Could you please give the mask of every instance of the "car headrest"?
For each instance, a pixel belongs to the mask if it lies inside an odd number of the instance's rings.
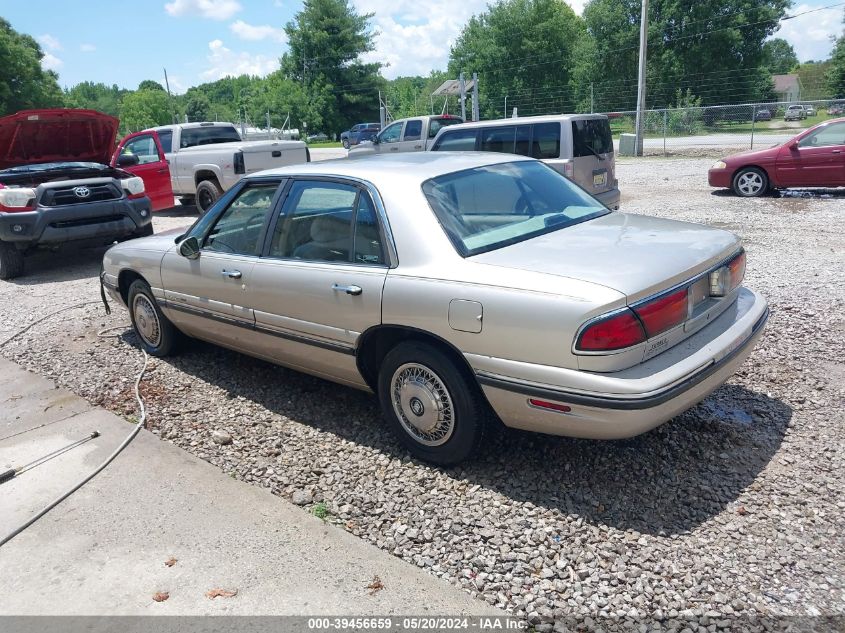
[[[312,240],[323,243],[335,242],[350,237],[350,226],[348,221],[327,214],[318,216],[312,221],[310,228],[310,232]]]

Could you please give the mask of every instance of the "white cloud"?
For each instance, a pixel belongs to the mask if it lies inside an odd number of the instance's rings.
[[[88,43],[84,43],[80,45],[80,50],[83,52],[92,52],[96,51],[96,46],[92,44]]]
[[[773,35],[787,40],[793,47],[800,61],[817,60],[826,60],[834,47],[830,36],[837,37],[842,33],[842,12],[840,7],[833,9],[817,11],[791,19],[782,22],[781,29]],[[817,8],[807,4],[801,4],[792,8],[790,13],[794,15]]]
[[[48,70],[52,70],[56,71],[62,67],[64,62],[59,58],[52,54],[47,51],[41,61],[41,65],[43,69]]]
[[[388,78],[409,75],[428,75],[431,70],[443,70],[447,66],[451,47],[470,17],[486,10],[490,0],[467,0],[457,3],[446,0],[428,0],[424,2],[417,0],[352,0],[359,13],[374,13],[373,24],[379,33],[375,39],[376,50],[363,56],[365,61],[390,64],[382,73]],[[586,0],[572,0],[568,2],[579,15],[582,11]]]
[[[242,9],[241,4],[236,0],[175,0],[165,4],[165,9],[168,14],[175,17],[187,15],[196,16],[216,20],[227,20]]]
[[[201,73],[201,78],[207,81],[213,81],[228,76],[238,76],[244,74],[263,76],[278,69],[279,63],[277,58],[258,54],[254,55],[246,52],[235,52],[225,47],[221,40],[216,39],[208,43],[210,52],[207,57],[210,67],[205,71]]]
[[[62,46],[59,40],[55,37],[49,34],[44,34],[37,37],[37,41],[42,45],[44,49],[51,50],[55,51],[62,50]]]
[[[286,42],[287,38],[286,34],[282,28],[275,28],[268,25],[250,25],[242,20],[238,20],[230,25],[230,30],[236,35],[243,40],[256,41],[267,39],[272,39],[278,42]]]

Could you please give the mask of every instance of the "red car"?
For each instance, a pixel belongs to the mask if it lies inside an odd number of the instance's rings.
[[[761,150],[755,150],[732,155],[715,163],[708,173],[708,182],[712,187],[731,188],[738,196],[749,197],[760,196],[772,189],[783,189],[793,187],[845,187],[845,118],[829,120],[806,130],[784,144]]]

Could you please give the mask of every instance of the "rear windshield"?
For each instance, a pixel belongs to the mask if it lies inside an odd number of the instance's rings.
[[[560,174],[544,164],[536,161],[522,161],[481,167],[436,177],[423,183],[423,192],[440,223],[458,253],[466,257],[493,250],[567,227],[607,213],[607,209]]]
[[[192,146],[231,142],[240,142],[241,138],[236,129],[232,126],[207,126],[209,127],[187,128],[183,128],[180,143],[180,148],[194,147]]]
[[[465,122],[460,117],[445,117],[443,118],[431,118],[429,127],[428,138],[434,138],[441,128]]]
[[[583,119],[572,121],[573,147],[573,157],[593,156],[613,152],[613,145],[610,127],[608,119]]]

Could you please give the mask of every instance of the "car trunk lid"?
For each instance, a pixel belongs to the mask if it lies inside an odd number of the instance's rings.
[[[25,110],[12,115],[0,118],[0,169],[23,165],[70,161],[108,164],[113,149],[119,122],[116,118],[93,110],[71,109],[45,109],[41,110]]]
[[[603,216],[512,245],[472,257],[473,261],[482,264],[519,269],[573,278],[609,287],[626,295],[629,304],[683,282],[721,262],[739,249],[739,239],[730,232],[701,225],[624,213],[610,213]]]

